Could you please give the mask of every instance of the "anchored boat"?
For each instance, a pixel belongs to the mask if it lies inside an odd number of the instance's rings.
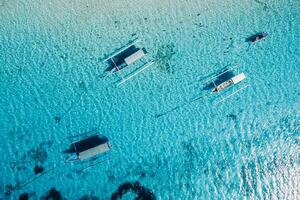
[[[246,75],[243,72],[239,73],[236,75],[235,71],[239,66],[238,64],[237,66],[227,69],[224,71],[211,78],[208,85],[206,85],[205,89],[212,89],[210,94],[220,93],[221,100],[217,101],[217,104],[222,102],[236,94],[249,86],[248,84],[243,85],[237,89],[235,90],[231,90],[229,94],[227,92],[227,96],[223,96],[221,92],[227,88],[228,88],[241,82],[246,79]]]
[[[115,73],[142,59],[142,58],[146,57],[147,52],[145,48],[140,48],[136,46],[136,43],[140,40],[136,39],[114,53],[103,61],[104,62],[109,62],[110,65],[105,71],[109,72],[109,74]],[[150,62],[144,61],[142,66],[132,74],[124,78],[123,77],[120,83],[120,84],[132,78],[147,68],[151,66],[154,62]]]
[[[71,153],[72,155],[66,160],[69,161],[84,160],[106,153],[111,149],[111,145],[107,138],[106,137],[99,134],[96,134],[89,136],[77,141],[73,142],[72,143],[70,149],[64,152]]]
[[[233,77],[228,80],[227,80],[215,87],[212,91],[213,92],[218,92],[230,86],[238,83],[245,79],[246,77],[244,73],[241,73]]]

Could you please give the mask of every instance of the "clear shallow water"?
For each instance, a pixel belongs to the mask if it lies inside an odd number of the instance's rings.
[[[76,1],[50,1],[46,3],[35,1],[0,1],[0,27],[1,37],[0,54],[1,98],[0,103],[1,173],[0,192],[3,199],[15,199],[23,192],[34,193],[32,199],[45,195],[51,187],[56,187],[66,199],[78,199],[86,194],[92,194],[102,199],[110,199],[111,194],[125,181],[138,181],[153,192],[158,199],[295,199],[300,195],[299,186],[299,126],[299,74],[299,1],[234,1],[228,0],[221,2],[215,1]],[[99,79],[106,67],[100,60],[135,37],[139,37],[149,53],[150,58],[156,60],[156,64],[121,87],[116,87],[117,76]],[[109,155],[110,160],[83,173],[77,173],[76,169],[81,166],[64,163],[65,155],[61,153],[71,144],[67,137],[96,128],[111,140],[113,148]],[[208,93],[202,90],[206,77],[228,65],[241,64],[240,70],[246,73],[249,87],[223,104],[213,104],[221,98],[212,96],[190,103],[185,102]],[[4,193],[6,184],[23,183],[34,176],[33,169],[36,164],[40,164],[50,172],[7,197]],[[266,30],[270,35],[266,40],[249,47],[245,40],[249,35]],[[132,199],[134,195],[128,194],[123,199]],[[61,117],[59,124],[55,120],[56,116]],[[122,74],[131,73],[127,69]]]

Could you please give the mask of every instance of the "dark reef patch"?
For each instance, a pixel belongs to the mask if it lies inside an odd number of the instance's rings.
[[[53,141],[44,141],[37,146],[30,149],[24,153],[20,155],[16,161],[13,161],[9,162],[9,164],[12,170],[17,171],[23,170],[32,169],[31,166],[34,165],[43,165],[47,158],[48,157],[46,149],[48,149],[53,143]]]
[[[55,123],[60,123],[61,119],[61,117],[57,116],[54,117]]]
[[[29,200],[29,193],[22,193],[19,197],[18,199],[21,200]]]
[[[37,174],[44,172],[44,168],[42,166],[36,165],[34,168],[34,173]]]
[[[175,53],[175,45],[172,43],[169,44],[160,46],[160,47],[157,52],[155,57],[157,61],[157,65],[160,69],[169,73],[174,73],[174,70],[170,64],[170,62],[172,58]]]
[[[108,179],[110,182],[114,182],[116,178],[113,174],[113,172],[109,170],[106,170],[106,174],[108,178]]]
[[[65,53],[61,55],[60,54],[60,58],[65,61],[68,59],[68,55],[69,54]]]
[[[111,200],[116,200],[121,199],[123,195],[131,191],[132,192],[136,194],[138,196],[134,199],[137,200],[156,200],[156,198],[152,191],[147,188],[143,187],[138,181],[133,183],[130,182],[126,182],[120,185],[118,189],[111,195]]]
[[[16,188],[16,186],[14,186],[11,184],[6,184],[5,186],[4,193],[6,197],[9,197],[11,194]]]
[[[145,178],[146,176],[146,172],[142,171],[140,174],[140,178]]]
[[[183,167],[186,169],[184,175],[185,176],[191,179],[193,175],[193,173],[196,169],[198,165],[198,167],[202,165],[197,158],[199,157],[198,154],[198,150],[197,148],[192,141],[183,141],[182,144],[182,151],[184,154],[184,158]]]
[[[199,28],[205,27],[204,26],[201,22],[198,23],[195,23],[193,24]]]
[[[57,190],[56,189],[54,186],[53,188],[51,188],[48,192],[46,196],[41,198],[43,200],[63,200],[66,199],[62,197],[61,193]]]
[[[226,117],[231,119],[235,121],[236,119],[237,121],[237,115],[233,114],[229,114],[227,115],[226,116]]]
[[[47,153],[47,151],[43,148],[39,146],[39,147],[34,148],[32,149],[28,152],[28,156],[33,159],[33,160],[42,164],[44,163],[48,156]]]

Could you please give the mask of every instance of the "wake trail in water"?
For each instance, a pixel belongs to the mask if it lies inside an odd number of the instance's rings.
[[[155,117],[158,118],[159,118],[166,115],[171,113],[179,109],[189,105],[195,102],[196,101],[203,99],[210,96],[213,93],[208,93],[210,94],[206,94],[195,98],[193,98],[185,102],[180,105],[173,108],[165,112],[160,114],[156,114]]]

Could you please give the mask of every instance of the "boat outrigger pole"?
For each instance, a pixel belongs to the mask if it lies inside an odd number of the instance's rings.
[[[127,77],[124,78],[117,84],[120,85],[124,83],[140,73],[152,65],[154,63],[153,61],[145,65],[140,68],[135,72]]]

